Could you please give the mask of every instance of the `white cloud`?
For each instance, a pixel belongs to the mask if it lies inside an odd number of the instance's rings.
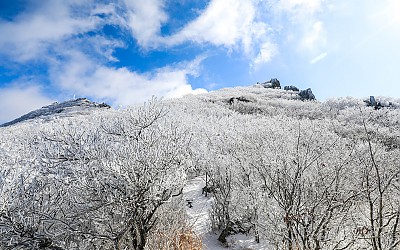
[[[51,104],[53,101],[42,93],[40,87],[32,85],[32,86],[21,87],[13,86],[6,88],[0,89],[0,107],[2,107],[0,114],[0,124],[17,118],[31,111],[39,108],[45,105]]]
[[[326,31],[322,22],[321,21],[317,21],[313,23],[311,27],[301,40],[301,44],[302,48],[311,51],[319,50],[322,47],[326,45],[327,40],[327,36]]]
[[[255,58],[253,62],[253,66],[257,67],[257,65],[271,61],[274,56],[278,53],[278,49],[277,45],[271,42],[267,41],[268,42],[263,43],[260,49],[260,51],[256,58]]]
[[[249,47],[253,36],[261,33],[265,33],[265,26],[262,25],[254,21],[255,15],[255,9],[251,0],[212,0],[202,14],[196,19],[189,23],[180,31],[167,39],[167,44],[177,44],[188,41],[199,43],[207,42],[216,45],[222,45],[228,47],[232,47],[241,42],[244,46]]]
[[[188,23],[178,33],[165,37],[161,36],[161,26],[168,21],[168,14],[165,9],[165,0],[148,0],[144,1],[124,0],[118,3],[104,4],[97,4],[92,1],[60,0],[44,0],[34,10],[22,13],[11,21],[0,21],[0,34],[14,34],[10,36],[0,36],[0,51],[12,56],[19,61],[34,59],[46,53],[48,48],[53,48],[53,45],[62,43],[75,35],[97,30],[105,24],[114,24],[130,30],[132,36],[142,48],[149,49],[164,47],[172,47],[186,42],[207,43],[218,46],[224,46],[230,49],[235,48],[243,48],[247,54],[251,54],[255,43],[259,43],[259,39],[265,35],[267,28],[265,23],[256,21],[256,10],[255,3],[251,0],[212,0],[198,18]],[[108,52],[107,57],[114,61],[112,57]],[[94,42],[93,46],[99,45]]]
[[[181,30],[170,36],[161,36],[161,26],[168,21],[168,13],[165,12],[163,0],[149,0],[144,2],[136,1],[124,0],[127,7],[127,17],[124,25],[129,28],[133,36],[143,48],[150,49],[165,47],[173,47],[177,45],[189,42],[200,44],[208,43],[217,46],[223,46],[229,49],[242,49],[248,55],[253,54],[253,47],[257,47],[259,43],[265,40],[265,35],[267,31],[267,26],[265,23],[256,21],[256,12],[255,3],[251,0],[211,0],[208,5],[198,17],[185,25]]]
[[[246,28],[250,26],[254,17],[254,9],[250,1],[225,0],[213,0],[199,17],[185,26],[182,30],[169,39],[171,43],[179,43],[190,40],[197,42],[209,42],[218,45],[223,45],[232,46],[241,38],[246,35]]]
[[[57,53],[62,53],[67,48],[71,48],[75,49],[81,46],[86,49],[90,49],[94,52],[110,61],[118,61],[112,56],[115,48],[125,46],[123,40],[110,39],[103,35],[85,35],[87,32],[99,30],[104,24],[115,25],[121,25],[125,22],[116,12],[116,6],[113,4],[97,4],[92,1],[60,0],[45,0],[35,6],[30,10],[21,13],[10,21],[0,20],[0,34],[12,34],[12,36],[0,36],[0,52],[12,57],[14,61],[23,62],[34,59],[51,59],[51,49]]]
[[[325,58],[328,54],[327,52],[324,52],[320,54],[311,60],[310,59],[310,64],[313,64]]]
[[[257,13],[256,2],[252,0],[211,0],[199,17],[188,23],[177,33],[166,37],[161,36],[161,26],[168,21],[168,14],[165,9],[166,0],[149,0],[145,1],[123,0],[117,3],[100,4],[93,1],[59,0],[44,0],[32,9],[20,14],[11,21],[0,21],[0,34],[14,34],[10,36],[0,36],[0,53],[10,56],[16,61],[22,62],[33,59],[43,59],[53,60],[52,52],[63,54],[65,48],[76,50],[84,44],[85,49],[103,57],[110,61],[119,61],[113,55],[116,47],[124,47],[124,42],[120,40],[112,40],[101,34],[94,36],[85,34],[90,31],[97,31],[105,24],[112,24],[128,29],[141,47],[145,49],[152,49],[169,48],[184,43],[193,42],[201,45],[205,43],[217,46],[224,46],[229,50],[234,49],[243,50],[250,59],[259,53],[259,47],[268,40],[267,33],[268,29],[267,24],[256,20]]]
[[[55,43],[72,35],[82,33],[94,29],[100,20],[94,16],[84,16],[86,17],[73,16],[71,8],[85,8],[84,4],[79,4],[75,1],[69,1],[57,0],[51,1],[50,0],[41,2],[41,5],[36,7],[34,12],[23,13],[18,16],[12,21],[0,21],[0,35],[0,52],[11,55],[16,61],[26,61],[42,55],[50,44]]]
[[[325,26],[322,14],[330,9],[329,4],[326,0],[267,0],[267,6],[271,6],[271,24],[275,29],[275,34],[285,39],[280,43],[281,47],[287,46],[291,49],[300,54],[305,58],[315,57],[328,49],[327,48],[328,40],[327,42],[328,32]]]
[[[53,82],[58,83],[63,90],[80,95],[93,97],[99,100],[110,102],[114,105],[118,106],[120,105],[125,106],[145,102],[154,95],[167,98],[179,97],[186,94],[206,92],[206,90],[200,89],[193,89],[188,82],[188,75],[197,75],[199,65],[203,58],[199,58],[191,62],[183,63],[174,67],[166,67],[158,69],[151,73],[139,73],[131,71],[125,67],[121,68],[114,68],[98,65],[82,54],[78,52],[70,53],[70,60],[59,68],[54,68],[52,74]]]
[[[90,37],[86,37],[84,38],[85,42],[89,42],[92,48],[96,55],[99,55],[109,61],[116,62],[120,60],[113,55],[115,51],[116,48],[122,48],[126,47],[125,43],[123,41],[116,39],[109,39],[103,36],[97,35]]]
[[[282,0],[275,2],[277,10],[289,13],[293,21],[305,20],[309,18],[310,16],[318,11],[322,9],[322,2],[325,0]]]
[[[391,26],[400,27],[400,17],[399,13],[400,7],[400,2],[397,0],[387,0],[384,6],[385,6],[381,12],[379,14],[380,19],[384,19],[386,21],[386,25],[389,26]]]
[[[168,17],[163,8],[164,1],[160,0],[148,0],[144,1],[130,0],[124,0],[127,8],[127,13],[128,19],[126,24],[130,29],[132,33],[133,37],[135,37],[140,45],[144,47],[149,47],[154,45],[158,43],[160,38],[160,31],[162,23],[167,21]]]
[[[185,25],[181,30],[171,36],[160,39],[161,44],[168,46],[173,46],[184,43],[189,42],[200,44],[209,44],[217,46],[223,46],[229,50],[240,50],[246,56],[256,64],[262,63],[272,59],[277,53],[277,47],[268,41],[270,29],[266,23],[257,20],[257,5],[255,1],[249,0],[211,0],[208,5],[199,17]]]

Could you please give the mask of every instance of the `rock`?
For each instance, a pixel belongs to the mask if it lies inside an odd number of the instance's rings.
[[[269,82],[271,83],[271,87],[273,88],[277,88],[281,89],[281,86],[279,80],[275,78],[272,78]]]
[[[365,100],[364,102],[370,107],[374,107],[375,111],[376,110],[383,108],[389,108],[393,106],[394,105],[390,102],[388,103],[383,103],[379,101],[376,101],[375,97],[374,96],[370,96],[369,100]]]
[[[374,96],[370,96],[370,105],[373,106],[377,106],[377,103]]]
[[[242,96],[238,97],[233,97],[228,100],[228,103],[231,105],[235,103],[236,101],[245,102],[252,102],[246,98]]]
[[[288,91],[291,90],[289,91],[294,91],[298,92],[300,90],[298,88],[292,85],[288,86],[286,86],[285,85],[284,90]]]
[[[309,88],[305,90],[301,90],[299,93],[300,98],[301,96],[301,100],[314,100],[316,99],[314,94],[312,92],[311,88]]]
[[[270,78],[272,79],[268,81],[263,83],[256,83],[261,85],[265,88],[270,88],[281,89],[281,86],[279,80],[276,78]]]

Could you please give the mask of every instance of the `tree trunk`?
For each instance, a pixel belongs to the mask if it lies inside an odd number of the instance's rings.
[[[133,248],[135,250],[144,250],[145,248],[146,243],[147,233],[144,228],[141,222],[135,221],[134,225],[131,229],[132,242]]]
[[[226,237],[228,237],[231,233],[233,230],[233,224],[232,222],[228,222],[227,225],[222,231],[219,237],[218,236],[218,241],[219,241],[224,244],[226,243]]]

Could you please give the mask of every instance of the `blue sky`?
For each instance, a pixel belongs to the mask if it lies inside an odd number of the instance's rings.
[[[400,0],[179,0],[122,0],[118,1],[72,0],[0,0],[0,122],[4,122],[54,101],[61,101],[77,97],[87,97],[94,101],[110,103],[116,107],[142,103],[154,95],[167,98],[180,96],[191,93],[200,93],[225,87],[244,86],[278,77],[282,85],[294,85],[302,89],[311,87],[319,100],[333,97],[346,96],[365,97],[370,95],[400,97]]]

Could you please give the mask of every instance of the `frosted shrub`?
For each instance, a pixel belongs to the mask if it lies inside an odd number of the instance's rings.
[[[29,131],[34,134],[32,141],[25,142],[28,157],[12,164],[10,168],[29,169],[1,187],[2,201],[0,219],[1,244],[2,248],[23,249],[35,249],[39,248],[62,249],[144,249],[151,230],[157,225],[159,217],[165,216],[160,209],[174,198],[180,196],[186,177],[186,167],[185,158],[188,139],[178,128],[163,118],[165,111],[153,100],[141,108],[118,112],[105,113],[100,117],[95,117],[91,120],[64,120],[58,123],[42,124],[40,131]]]
[[[57,119],[47,123],[29,122],[14,127],[0,128],[0,249],[201,249],[201,239],[193,231],[187,220],[181,194],[188,176],[207,175],[208,202],[213,204],[210,213],[212,228],[218,235],[218,239],[230,247],[229,235],[242,233],[270,249],[374,249],[397,249],[400,244],[399,208],[400,111],[393,107],[376,110],[359,104],[359,100],[351,98],[329,100],[325,103],[299,101],[288,92],[255,88],[234,88],[200,95],[165,101],[165,107],[153,100],[144,106],[121,111],[106,111],[92,116]]]

